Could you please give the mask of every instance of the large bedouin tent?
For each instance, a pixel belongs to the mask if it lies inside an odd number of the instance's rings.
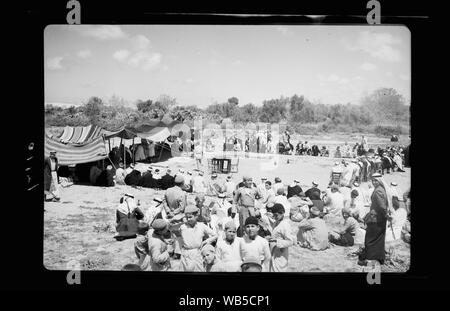
[[[98,161],[108,157],[103,136],[103,130],[99,127],[91,125],[93,126],[81,127],[65,127],[63,134],[59,137],[50,137],[46,132],[45,139],[45,145],[44,150],[45,156],[49,156],[50,151],[56,151],[59,165],[73,165]]]

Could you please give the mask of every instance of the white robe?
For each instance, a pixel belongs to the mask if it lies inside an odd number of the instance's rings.
[[[277,242],[270,242],[271,250],[270,272],[287,272],[288,267],[289,247],[293,246],[296,241],[296,237],[292,234],[292,230],[288,220],[284,219],[272,230],[272,238],[277,239]]]

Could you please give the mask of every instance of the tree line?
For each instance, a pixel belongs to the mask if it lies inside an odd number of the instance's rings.
[[[327,105],[319,103],[313,103],[302,95],[264,100],[260,106],[249,103],[241,105],[238,98],[232,97],[223,103],[214,103],[203,109],[196,106],[181,106],[176,99],[168,95],[162,95],[155,100],[138,100],[133,107],[127,106],[124,99],[114,96],[106,102],[95,96],[82,105],[65,108],[46,105],[45,110],[45,121],[47,126],[85,126],[89,124],[94,124],[109,130],[114,130],[124,126],[138,126],[151,119],[159,119],[167,115],[178,121],[190,123],[195,119],[201,117],[209,122],[220,124],[231,121],[235,123],[244,125],[251,122],[280,123],[285,123],[289,131],[305,134],[313,134],[323,132],[361,132],[374,133],[382,135],[407,134],[409,130],[410,109],[402,95],[392,88],[380,88],[363,98],[360,104],[341,104]]]

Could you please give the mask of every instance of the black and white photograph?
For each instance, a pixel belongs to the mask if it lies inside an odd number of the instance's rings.
[[[406,273],[411,267],[411,169],[409,152],[411,141],[411,31],[404,25],[206,25],[179,24],[125,25],[55,25],[46,25],[43,34],[43,83],[45,102],[43,226],[43,266],[49,270],[178,272],[182,273],[313,272]]]

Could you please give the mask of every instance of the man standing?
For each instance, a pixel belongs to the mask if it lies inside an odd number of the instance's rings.
[[[263,272],[269,271],[269,266],[271,258],[271,254],[270,250],[269,243],[266,239],[258,235],[260,227],[259,222],[257,218],[253,216],[249,216],[245,221],[245,234],[240,244],[240,251],[242,260],[246,261],[245,260],[251,257],[259,258],[259,261],[263,268]]]
[[[285,210],[283,205],[277,203],[271,208],[273,216],[275,221],[272,225],[272,232],[271,236],[266,237],[270,244],[271,251],[270,272],[286,272],[288,267],[289,247],[295,244],[295,236],[292,235],[291,230],[292,232],[289,222],[285,216]]]
[[[56,202],[60,201],[59,178],[57,171],[59,166],[57,156],[56,157],[57,151],[50,151],[50,156],[45,158],[44,163],[44,189],[46,194],[52,195],[52,202]]]
[[[181,237],[180,241],[181,247],[181,264],[183,271],[191,271],[196,272],[204,271],[203,258],[200,249],[205,245],[217,240],[217,236],[214,231],[203,223],[197,221],[199,209],[196,206],[188,205],[185,210],[186,223],[180,226],[179,230]],[[208,236],[207,240],[203,240],[204,236]]]
[[[184,178],[181,176],[176,176],[175,181],[175,186],[170,188],[166,190],[164,204],[164,208],[166,212],[168,218],[172,218],[174,216],[183,212],[187,204],[187,197],[186,192],[183,191],[182,188],[184,184]]]
[[[224,225],[225,235],[224,237],[219,237],[216,246],[216,258],[223,264],[225,271],[230,272],[240,272],[240,266],[242,262],[240,250],[240,245],[242,238],[236,236],[236,232],[237,232],[235,224],[233,221],[229,221]]]
[[[240,229],[237,236],[243,236],[243,229],[245,225],[246,219],[250,216],[255,216],[255,208],[256,192],[256,188],[252,185],[253,183],[252,178],[248,176],[244,176],[243,179],[244,186],[239,188],[236,193],[234,197],[234,202],[237,206],[239,215]]]
[[[148,247],[150,258],[151,271],[166,271],[170,269],[170,252],[169,243],[173,243],[173,240],[165,240],[165,236],[167,235],[168,231],[169,224],[165,220],[161,219],[155,219],[152,224],[153,232],[150,233],[148,239]]]

